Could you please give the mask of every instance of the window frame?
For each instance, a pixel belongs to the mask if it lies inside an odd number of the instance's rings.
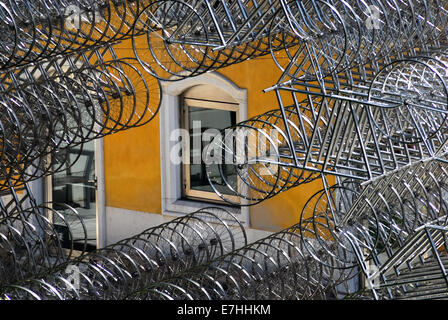
[[[234,112],[236,116],[236,123],[240,122],[239,115],[239,104],[237,103],[212,100],[206,100],[188,97],[184,94],[180,96],[181,102],[180,101],[181,115],[181,127],[190,133],[189,120],[189,108],[194,107],[198,108],[220,110]],[[228,204],[214,192],[195,190],[191,189],[190,170],[190,163],[182,163],[182,196],[186,199],[194,201],[205,201],[215,203]],[[189,138],[186,142],[185,147],[186,158],[190,158],[190,142]],[[229,198],[235,203],[241,202],[240,201],[239,197],[233,196]],[[194,105],[189,105],[189,103],[194,103]]]
[[[248,100],[247,89],[239,87],[227,78],[217,72],[213,71],[198,76],[175,81],[162,81],[162,98],[161,107],[159,113],[160,127],[160,153],[161,203],[161,213],[166,216],[173,217],[181,216],[203,208],[210,207],[210,202],[196,200],[182,199],[182,179],[181,166],[170,162],[170,153],[173,148],[179,141],[174,141],[170,139],[171,133],[181,127],[180,101],[179,97],[188,90],[193,87],[199,85],[210,85],[220,89],[237,102],[239,106],[237,116],[240,121],[247,119],[248,113]],[[213,206],[229,210],[235,214],[243,225],[250,228],[250,219],[249,208],[246,204],[246,200],[242,199],[241,206],[233,206],[227,203],[216,203]]]

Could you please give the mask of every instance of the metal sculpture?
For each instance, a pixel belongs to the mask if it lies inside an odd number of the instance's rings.
[[[446,298],[448,294],[445,269],[446,263],[445,248],[448,232],[446,225],[448,219],[446,190],[447,167],[446,156],[414,164],[379,178],[363,187],[354,180],[330,187],[320,191],[310,198],[301,215],[301,221],[296,225],[222,256],[205,265],[194,267],[174,277],[168,277],[129,296],[130,299],[238,299],[333,299],[374,298],[378,299],[415,297],[424,298],[433,297]],[[426,265],[432,267],[425,272]]]
[[[135,236],[83,255],[78,258],[72,257],[63,263],[54,264],[50,266],[40,265],[35,261],[33,262],[20,260],[21,255],[16,254],[18,248],[12,245],[17,238],[21,241],[17,244],[29,243],[25,233],[2,233],[2,243],[10,245],[2,249],[2,255],[10,259],[3,259],[1,265],[6,277],[0,286],[1,297],[5,299],[119,299],[159,279],[178,273],[193,266],[204,263],[246,244],[247,238],[243,227],[232,213],[223,209],[210,207],[202,209],[158,226],[150,228]],[[11,218],[5,226],[14,231],[19,229]],[[25,274],[25,268],[27,264],[39,270]],[[8,269],[22,272],[19,277],[12,277]],[[73,276],[66,270],[76,270],[77,282],[73,283]],[[44,243],[48,234],[44,234],[40,240]],[[35,258],[35,254],[30,253],[26,256]],[[49,254],[48,260],[55,259]]]
[[[3,74],[2,124],[1,133],[4,138],[0,147],[2,187],[7,189],[11,185],[16,186],[50,173],[69,168],[78,157],[69,157],[66,150],[82,145],[87,142],[105,135],[145,124],[152,120],[158,111],[161,93],[158,81],[154,78],[146,80],[135,65],[135,61],[131,59],[89,62],[93,58],[101,57],[102,53],[96,51],[67,56],[62,59],[48,61],[43,65],[39,64],[33,68],[25,67]]]
[[[67,169],[74,165],[81,155],[86,142],[117,132],[146,124],[154,118],[160,105],[161,91],[159,80],[143,74],[136,58],[118,58],[114,49],[118,40],[129,39],[140,8],[145,7],[144,1],[134,2],[90,1],[7,1],[0,4],[2,39],[0,46],[0,87],[1,97],[0,140],[0,217],[1,285],[19,281],[35,275],[50,272],[73,259],[74,245],[81,255],[87,250],[87,230],[83,220],[76,210],[64,204],[38,203],[32,194],[29,182]]]
[[[448,74],[446,1],[404,0],[368,0],[353,2],[327,0],[287,1],[283,0],[111,1],[71,2],[59,1],[44,2],[9,1],[0,4],[0,22],[3,40],[0,46],[1,90],[0,147],[0,191],[13,197],[9,203],[0,202],[0,255],[4,277],[0,280],[3,299],[117,299],[355,299],[446,298],[448,294],[446,270],[447,200],[447,136]],[[280,107],[222,131],[207,148],[209,182],[221,198],[236,205],[254,205],[291,188],[321,178],[325,188],[309,199],[298,224],[248,245],[242,227],[231,213],[207,209],[175,220],[118,243],[75,259],[63,249],[57,226],[70,227],[69,218],[84,223],[74,209],[59,211],[36,203],[26,183],[74,164],[66,151],[90,140],[149,122],[157,112],[160,98],[159,80],[176,81],[270,53],[283,75],[266,91],[275,91]],[[113,49],[117,41],[131,38],[136,60],[119,59]],[[71,275],[64,274],[67,266],[76,266],[80,282],[71,283]],[[154,78],[154,88],[136,67],[136,61]],[[243,247],[238,249],[234,237],[242,237]],[[65,244],[74,245],[70,232]],[[336,185],[329,185],[329,176],[335,177]],[[56,219],[47,218],[50,210]]]
[[[3,37],[0,52],[0,68],[3,69],[33,63],[38,60],[66,53],[75,53],[79,50],[130,38],[132,32],[142,34],[146,30],[137,30],[134,26],[136,18],[140,13],[150,2],[145,0],[137,1],[128,1],[90,0],[84,1],[72,0],[32,1],[7,1],[0,3],[1,28]]]
[[[142,29],[147,31],[147,36],[143,44],[137,37],[132,38],[135,55],[149,73],[162,80],[177,80],[220,68],[270,53],[269,30],[272,20],[279,9],[289,13],[290,8],[286,0],[238,1],[217,0],[219,1],[202,0],[185,2],[176,0],[170,1],[161,0],[152,2],[141,12],[135,25],[135,35]],[[288,46],[298,42],[296,37],[290,37]],[[296,21],[290,20],[291,27],[295,28]]]
[[[119,2],[105,1],[52,1],[48,2],[8,1],[0,4],[2,39],[0,51],[1,106],[0,133],[1,140],[0,151],[0,189],[3,193],[12,187],[21,189],[25,183],[70,167],[80,157],[72,154],[74,150],[82,151],[84,143],[111,133],[146,124],[154,118],[160,105],[161,91],[159,81],[144,74],[135,58],[118,58],[114,50],[118,40],[129,39],[139,10],[147,5],[144,1]]]
[[[310,199],[302,214],[300,225],[300,231],[304,249],[316,260],[328,267],[344,270],[358,270],[366,280],[365,287],[371,298],[384,299],[406,298],[408,293],[418,291],[418,287],[426,283],[445,279],[444,264],[438,265],[446,254],[445,244],[448,228],[446,179],[447,171],[446,156],[416,163],[379,178],[363,186],[356,187],[348,181],[320,192]],[[427,298],[436,292],[441,297],[448,295],[447,287],[428,290]],[[420,266],[434,265],[433,269],[420,273],[415,272]],[[323,257],[332,257],[332,263],[328,263]],[[420,298],[426,298],[423,293]]]
[[[390,23],[375,32],[359,24],[348,4],[341,1],[333,5],[339,10],[346,30],[358,30],[346,41],[339,41],[349,34],[337,28],[320,35],[335,47],[331,54],[315,59],[310,51],[321,52],[326,50],[312,42],[301,47],[285,47],[290,59],[278,84],[266,90],[276,92],[280,108],[255,117],[223,131],[208,148],[209,162],[209,173],[220,172],[221,178],[209,174],[209,181],[221,198],[235,204],[235,195],[241,199],[237,204],[253,205],[297,185],[322,177],[325,189],[310,199],[301,215],[302,220],[298,227],[304,256],[310,256],[324,267],[346,272],[364,274],[368,290],[349,297],[378,299],[413,298],[442,298],[447,296],[445,264],[446,217],[445,161],[447,137],[446,118],[447,95],[446,78],[446,57],[443,31],[446,19],[436,20],[443,12],[444,2],[409,1],[392,3],[377,1],[383,18],[378,18],[379,23]],[[331,175],[337,178],[338,184],[330,187],[326,178]],[[224,164],[233,166],[235,170],[222,170]],[[307,94],[307,99],[299,103],[301,94]],[[422,272],[426,265],[432,269]],[[178,281],[175,288],[179,293]]]

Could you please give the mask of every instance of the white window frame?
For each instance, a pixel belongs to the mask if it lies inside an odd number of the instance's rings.
[[[247,90],[239,87],[224,76],[216,72],[209,72],[198,76],[177,81],[166,81],[161,83],[162,87],[162,100],[159,113],[160,121],[160,126],[161,178],[161,195],[162,215],[181,216],[206,207],[222,207],[235,213],[244,226],[250,227],[249,211],[249,207],[243,206],[239,208],[205,202],[198,200],[194,200],[182,199],[182,165],[175,164],[170,161],[170,153],[172,149],[178,142],[170,140],[171,132],[180,128],[181,120],[181,101],[180,96],[187,90],[192,87],[199,85],[211,85],[218,88],[226,93],[236,101],[239,105],[237,118],[241,121],[247,119],[248,110]],[[242,200],[243,205],[247,203]]]

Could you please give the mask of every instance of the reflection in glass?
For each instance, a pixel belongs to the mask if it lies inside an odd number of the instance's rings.
[[[206,166],[203,160],[202,153],[212,139],[210,136],[203,136],[208,129],[211,134],[213,129],[222,130],[227,128],[236,124],[236,112],[232,111],[197,107],[188,106],[188,121],[190,137],[190,162],[189,169],[190,189],[193,190],[215,193],[208,181],[206,170]],[[228,190],[224,185],[221,174],[216,170],[211,170],[210,178],[214,180],[214,184],[218,190],[222,187],[222,192]],[[221,169],[226,172],[225,176],[229,179],[236,181],[236,172],[234,166],[230,164],[222,164]],[[201,143],[194,144],[194,139],[198,139]],[[198,127],[198,123],[201,131],[192,129]],[[200,133],[200,138],[196,137]],[[234,181],[229,181],[233,185]],[[213,169],[218,166],[212,166]]]

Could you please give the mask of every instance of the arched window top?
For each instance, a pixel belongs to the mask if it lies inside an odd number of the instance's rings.
[[[177,81],[171,82],[162,82],[163,93],[172,96],[178,96],[191,89],[196,90],[202,90],[199,88],[193,89],[197,86],[206,86],[230,96],[232,101],[234,101],[242,106],[247,106],[247,90],[239,87],[234,83],[224,76],[216,72],[210,72],[198,76]]]
[[[183,92],[183,97],[186,98],[204,100],[220,101],[228,103],[233,103],[237,104],[239,102],[228,93],[216,86],[208,84],[202,84],[200,85],[196,85],[190,88]]]

